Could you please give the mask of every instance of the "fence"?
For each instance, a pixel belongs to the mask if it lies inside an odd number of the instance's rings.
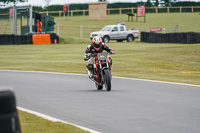
[[[185,7],[160,7],[162,8],[156,7],[146,7],[146,12],[149,13],[165,13],[178,12],[182,13],[183,12],[192,12],[192,13],[196,12],[200,12],[200,6],[189,6]],[[137,8],[136,7],[133,7],[129,8],[113,8],[107,9],[107,13],[108,15],[113,14],[124,14],[128,12],[135,13],[137,12]],[[70,16],[82,15],[84,16],[89,14],[89,10],[70,10],[69,13]],[[63,13],[63,11],[47,11],[45,12],[39,12],[41,13],[45,13],[47,15],[51,14],[53,16],[57,16],[61,17]]]
[[[60,25],[59,32],[58,31],[57,26],[55,26],[55,32],[58,33],[60,32],[60,35],[63,36],[71,37],[84,38],[88,38],[88,36],[90,33],[91,32],[100,30],[102,27],[80,26],[82,25],[72,26],[64,25]],[[194,12],[200,11],[200,7],[195,7],[173,7],[153,8],[146,8],[146,11],[155,13],[159,13],[164,12],[171,13],[171,11],[183,12],[187,11]],[[1,23],[0,34],[12,34],[12,20],[10,19],[8,14],[9,10],[8,10],[4,12],[0,11],[0,17]],[[136,11],[137,9],[133,7],[134,8],[113,8],[107,9],[108,14],[124,14],[128,12],[131,12],[136,13]],[[180,32],[186,32],[190,31],[199,32],[200,30],[200,25],[198,28],[196,25],[196,27],[189,25],[181,25],[179,26]],[[87,10],[71,10],[69,15],[72,16],[80,15],[80,14],[84,16],[87,15],[88,15],[89,11]],[[63,12],[61,11],[49,11],[47,12],[43,12],[41,13],[46,13],[47,15],[58,16],[63,16]],[[177,25],[164,27],[161,28],[165,28],[165,32],[169,33],[170,32],[174,32],[175,26]],[[17,25],[18,30],[18,34],[20,34],[20,18],[18,14],[18,27]],[[142,28],[134,27],[141,31],[146,31],[147,33],[149,29],[147,28]],[[7,11],[7,15],[6,13]]]
[[[178,12],[182,13],[183,12],[200,12],[200,6],[187,6],[185,7],[146,7],[146,13],[165,13]],[[111,8],[107,9],[107,13],[108,15],[113,14],[124,14],[128,12],[135,13],[137,12],[137,8],[136,7],[133,7],[129,8]],[[70,10],[69,13],[70,17],[71,16],[81,15],[84,16],[89,14],[89,10]],[[47,15],[55,16],[59,16],[60,17],[64,15],[63,11],[48,11],[44,12],[39,12],[42,13],[43,13]],[[6,13],[1,13],[0,16],[7,16],[10,14]]]

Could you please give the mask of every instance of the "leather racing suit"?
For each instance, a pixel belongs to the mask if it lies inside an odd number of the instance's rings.
[[[87,64],[87,68],[88,74],[91,78],[93,71],[94,57],[90,57],[91,54],[94,54],[103,52],[103,50],[108,51],[106,52],[110,52],[114,54],[115,52],[115,50],[111,49],[106,45],[108,44],[102,43],[101,47],[97,48],[94,47],[92,43],[88,45],[86,49],[84,59],[85,61],[88,60]],[[110,62],[112,65],[112,59],[113,58],[109,57]]]

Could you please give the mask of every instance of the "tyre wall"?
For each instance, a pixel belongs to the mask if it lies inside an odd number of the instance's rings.
[[[173,43],[190,44],[195,44],[200,43],[200,33],[191,32],[183,33],[163,33],[147,32],[141,32],[141,42],[156,43]]]
[[[10,35],[6,34],[1,34],[0,37],[0,45],[22,45],[20,44],[24,45],[29,44],[33,44],[32,38],[32,34],[24,35],[18,35],[8,34]],[[56,42],[59,43],[59,36],[54,33],[50,33],[51,43],[55,43],[55,38],[56,40]]]
[[[15,95],[13,91],[6,88],[0,88],[0,133],[21,133],[21,131],[19,119],[16,107],[16,100]]]

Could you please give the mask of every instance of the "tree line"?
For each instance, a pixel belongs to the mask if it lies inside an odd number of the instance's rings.
[[[145,5],[147,7],[158,7],[154,5],[156,4],[151,3],[149,6],[148,1],[147,2],[143,2],[131,3],[108,3],[107,7],[110,8],[122,8],[137,7],[139,5]],[[63,5],[52,5],[45,8],[39,7],[33,7],[34,10],[39,11],[62,11],[63,9]],[[200,6],[200,2],[191,2],[188,1],[184,2],[178,2],[170,3],[170,7],[188,6]],[[88,4],[70,4],[70,10],[88,10]],[[167,5],[163,6],[166,7],[166,6]]]
[[[175,0],[147,0],[147,2],[140,2],[134,3],[126,2],[128,3],[122,2],[112,3],[108,3],[107,7],[110,8],[122,8],[137,7],[139,5],[145,5],[147,7],[157,7],[161,6],[162,7],[171,7],[188,6],[200,6],[200,2],[182,1],[184,2],[175,2]],[[42,11],[62,11],[63,9],[63,5],[51,5],[47,7],[35,6],[34,5],[33,10],[41,12]],[[85,4],[70,4],[70,10],[88,10],[88,5],[87,3]],[[0,3],[14,3],[21,2],[25,2],[28,0],[0,0]]]

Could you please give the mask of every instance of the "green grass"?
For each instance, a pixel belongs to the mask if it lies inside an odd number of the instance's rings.
[[[90,133],[86,131],[84,131],[74,126],[73,126],[66,124],[58,122],[52,122],[28,113],[22,111],[18,111],[20,120],[21,128],[22,132],[25,133]]]
[[[115,24],[121,21],[125,21],[128,29],[136,28],[142,31],[146,31],[151,27],[162,27],[166,28],[167,32],[173,32],[174,26],[178,25],[181,32],[200,32],[200,26],[199,22],[200,16],[196,13],[171,13],[169,14],[163,13],[157,14],[147,14],[146,23],[143,22],[143,18],[139,18],[139,22],[127,22],[127,15],[109,15],[105,21],[90,21],[88,16],[85,17],[81,16],[72,17],[65,19],[61,17],[56,17],[55,19],[56,23],[60,25],[60,35],[61,43],[57,45],[6,45],[0,45],[0,70],[15,70],[38,71],[58,72],[65,73],[79,73],[86,74],[85,70],[86,63],[83,59],[86,46],[90,43],[89,36],[90,32],[99,30],[104,26],[110,24]],[[115,76],[148,79],[193,84],[200,85],[200,44],[156,44],[142,43],[137,40],[131,43],[123,42],[125,43],[116,43],[115,41],[111,41],[108,45],[117,51],[116,55],[112,55],[113,61],[112,75]],[[22,127],[22,131],[30,133],[41,132],[41,133],[53,131],[63,132],[68,131],[69,133],[71,129],[66,129],[60,125],[69,126],[59,123],[45,122],[41,122],[40,118],[20,112]],[[1,19],[0,34],[4,31],[7,20]],[[83,25],[83,39],[80,39],[80,26]],[[11,33],[11,28],[9,24],[6,33]],[[65,130],[60,131],[57,128]],[[50,130],[49,127],[55,128]],[[50,127],[49,124],[52,124]]]
[[[200,45],[198,44],[157,44],[152,44],[136,42],[130,43],[125,42],[123,43],[118,43],[112,42],[108,44],[112,48],[116,50],[116,54],[112,55],[113,59],[113,67],[112,72],[113,76],[137,78],[158,80],[184,83],[195,84],[200,84]],[[70,44],[64,45],[60,44],[58,45],[35,45],[37,46],[30,45],[0,46],[0,69],[36,71],[45,71],[67,73],[86,73],[85,69],[86,63],[83,59],[85,49],[88,44]]]
[[[132,28],[138,29],[141,31],[148,31],[149,28],[155,27],[159,27],[166,28],[166,32],[174,32],[174,29],[177,24],[178,26],[180,31],[183,32],[192,32],[190,31],[196,32],[200,32],[200,23],[199,25],[200,20],[199,19],[200,17],[198,13],[160,13],[156,14],[146,14],[146,23],[143,22],[143,18],[139,18],[139,22],[135,22],[135,17],[133,22],[126,20],[128,19],[127,15],[123,14],[124,15],[109,15],[107,16],[107,20],[103,21],[94,21],[96,20],[91,21],[89,20],[89,16],[79,16],[67,18],[65,19],[61,17],[56,17],[55,19],[56,23],[60,25],[60,36],[63,38],[69,40],[65,43],[72,43],[79,42],[77,43],[84,42],[88,42],[89,34],[90,32],[97,31],[104,27],[105,25],[109,25],[116,24],[119,22],[123,21],[126,23],[127,29],[134,29]],[[83,40],[80,40],[80,28],[81,24],[83,28]]]
[[[199,21],[200,23],[199,17],[200,19],[199,13],[159,13],[157,14],[153,13],[151,14],[146,14],[146,23],[143,22],[143,18],[139,18],[139,22],[135,22],[136,18],[134,16],[134,22],[128,21],[128,18],[126,14],[118,15],[108,15],[106,20],[105,21],[101,21],[89,20],[89,16],[78,16],[70,17],[65,19],[62,17],[55,17],[55,21],[57,24],[55,27],[57,32],[57,26],[59,23],[60,31],[60,36],[62,39],[62,43],[66,44],[66,43],[70,44],[75,43],[88,43],[89,41],[89,33],[95,31],[99,30],[105,26],[105,25],[116,24],[122,21],[126,22],[127,29],[131,29],[135,28],[140,30],[141,31],[148,31],[149,28],[155,27],[159,27],[166,28],[166,32],[173,32],[176,25],[178,25],[181,32],[200,32],[200,26]],[[3,33],[8,22],[8,20],[4,19],[0,19],[1,24],[0,27],[0,34],[4,34]],[[12,22],[10,22],[5,33],[12,33]],[[81,24],[83,28],[83,38],[81,41],[80,36],[80,28]],[[18,35],[20,32],[20,22],[18,19]]]

